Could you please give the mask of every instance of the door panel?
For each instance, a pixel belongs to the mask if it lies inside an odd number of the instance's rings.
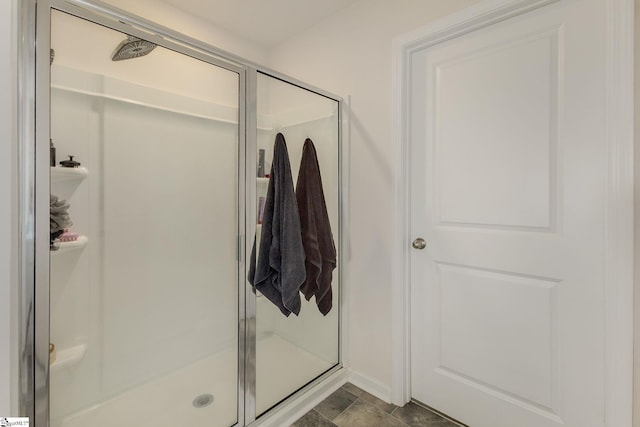
[[[558,28],[526,35],[516,40],[510,39],[485,47],[483,42],[465,43],[464,50],[431,55],[428,66],[435,78],[430,82],[435,92],[434,106],[427,113],[435,119],[435,146],[438,158],[435,171],[438,214],[440,224],[474,225],[482,227],[517,227],[539,229],[549,229],[552,225],[554,203],[552,195],[556,182],[552,169],[557,137],[558,69]],[[486,167],[494,163],[501,164],[500,168]],[[516,98],[527,102],[512,102]],[[483,143],[468,144],[475,140]]]
[[[604,302],[603,298],[604,172],[604,3],[596,0],[560,2],[414,53],[411,67],[412,235],[426,238],[427,249],[412,251],[412,393],[413,397],[473,427],[603,426],[604,411]]]
[[[495,390],[512,394],[547,407],[551,407],[552,332],[554,327],[552,320],[552,306],[556,281],[546,279],[445,264],[439,264],[441,292],[441,369],[448,371],[450,375],[467,377]],[[514,335],[514,331],[523,332]]]

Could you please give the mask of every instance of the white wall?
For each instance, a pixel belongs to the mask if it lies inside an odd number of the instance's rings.
[[[349,275],[345,283],[349,298],[349,364],[354,370],[368,378],[378,389],[379,394],[388,394],[391,386],[391,302],[392,192],[391,94],[392,38],[476,2],[476,0],[404,0],[400,1],[376,0],[363,0],[273,49],[269,59],[272,68],[342,96],[351,95],[351,145],[350,256]]]
[[[12,42],[15,41],[12,25],[13,7],[13,1],[2,1],[0,7],[0,91],[3,95],[0,99],[0,416],[5,416],[11,414],[11,388],[12,380],[11,375],[12,349],[10,345],[12,336],[11,321],[11,306],[12,296],[11,287],[13,270],[11,262],[11,244],[13,237],[12,190],[13,152],[14,110],[14,95],[15,79]]]

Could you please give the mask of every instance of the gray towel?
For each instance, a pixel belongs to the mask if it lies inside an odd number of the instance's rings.
[[[300,288],[306,279],[305,258],[301,236],[300,221],[285,139],[282,134],[278,133],[275,140],[272,166],[264,209],[259,255],[256,265],[256,253],[255,240],[252,251],[248,278],[254,289],[259,291],[273,303],[287,316],[291,313],[298,315],[301,307]]]
[[[301,289],[307,300],[314,296],[319,310],[323,315],[327,315],[332,307],[332,272],[336,267],[336,252],[324,196],[320,171],[315,148],[311,139],[307,138],[304,144],[296,189],[296,196],[299,210],[302,234],[302,239],[305,253],[306,279]]]

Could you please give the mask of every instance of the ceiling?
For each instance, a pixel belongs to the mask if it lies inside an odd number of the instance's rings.
[[[270,48],[316,24],[329,16],[360,0],[207,0],[163,0],[168,4],[202,18],[217,26],[250,40],[262,46]]]

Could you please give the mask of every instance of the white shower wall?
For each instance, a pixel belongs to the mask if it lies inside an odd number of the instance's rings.
[[[236,170],[237,158],[236,125],[212,123],[207,120],[154,111],[136,106],[110,103],[105,111],[104,179],[104,280],[103,300],[105,385],[123,389],[133,381],[142,381],[170,371],[227,347],[236,346],[237,292],[236,245],[237,240],[236,197],[237,191]]]
[[[236,252],[237,220],[237,125],[229,121],[237,111],[211,106],[162,90],[141,87],[111,78],[56,65],[53,72],[52,109],[52,134],[59,155],[74,154],[90,172],[88,178],[80,184],[54,183],[51,189],[70,202],[74,230],[89,237],[89,245],[80,252],[54,254],[51,276],[51,338],[60,352],[85,346],[86,352],[79,362],[65,367],[52,366],[52,417],[62,416],[185,366],[223,349],[236,347],[237,325],[237,285]],[[188,114],[166,110],[165,105],[181,105]],[[212,110],[227,116],[215,118],[209,114]],[[129,94],[124,102],[118,91]],[[103,92],[92,90],[102,86]]]

